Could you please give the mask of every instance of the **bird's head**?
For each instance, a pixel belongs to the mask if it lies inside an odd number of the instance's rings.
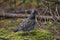
[[[33,14],[33,15],[37,13],[37,11],[33,9],[31,10],[31,14]]]
[[[33,9],[31,11],[31,16],[30,14],[29,18],[34,19],[35,19],[35,15],[36,17],[37,11]]]

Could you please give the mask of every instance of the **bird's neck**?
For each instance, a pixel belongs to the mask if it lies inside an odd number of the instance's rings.
[[[31,19],[35,19],[35,15],[37,15],[35,13],[31,13],[29,17]]]

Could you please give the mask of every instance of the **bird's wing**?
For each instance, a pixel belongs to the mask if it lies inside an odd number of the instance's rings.
[[[22,29],[28,25],[30,21],[30,19],[26,19],[18,25],[18,29]]]
[[[35,24],[35,21],[34,20],[30,20],[30,22],[26,25],[25,26],[23,29],[24,31],[28,31],[33,29]]]
[[[25,24],[25,28],[28,28],[34,25],[35,24],[35,20],[30,20]]]

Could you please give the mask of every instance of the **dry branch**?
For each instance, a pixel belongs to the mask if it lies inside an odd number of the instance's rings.
[[[21,14],[23,13],[19,14],[13,13],[15,14],[11,13],[0,13],[0,16],[3,17],[9,17],[16,18],[14,17],[19,18],[25,18],[29,16],[29,14]],[[47,19],[48,18],[49,19],[53,19],[53,16],[44,16],[40,15],[40,16],[37,15],[38,18],[42,18]],[[60,15],[59,17],[57,16],[56,16],[57,19],[60,19]]]

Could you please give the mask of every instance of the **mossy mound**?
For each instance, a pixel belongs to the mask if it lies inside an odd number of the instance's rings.
[[[27,33],[22,31],[18,32],[16,32],[16,33],[3,28],[1,29],[0,30],[0,40],[6,39],[7,40],[22,40],[26,39],[33,40],[52,40],[51,37],[51,33],[45,30],[33,30]]]

